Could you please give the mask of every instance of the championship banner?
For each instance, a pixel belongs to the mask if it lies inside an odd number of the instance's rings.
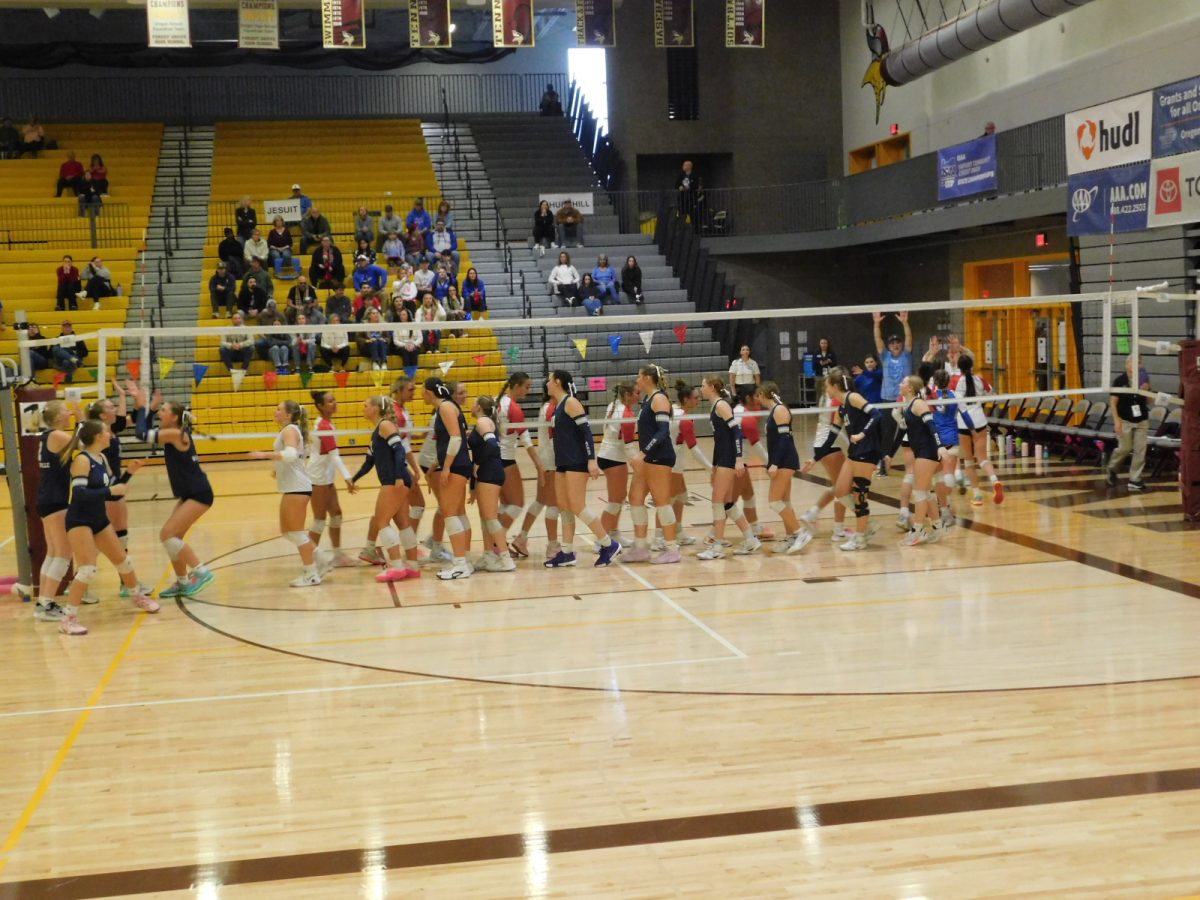
[[[725,36],[727,48],[743,47],[761,48],[765,46],[765,0],[726,0],[726,21]]]
[[[1147,92],[1066,114],[1064,118],[1067,165],[1069,175],[1149,160],[1151,155],[1153,120],[1153,93]]]
[[[938,200],[943,201],[968,196],[997,189],[997,157],[995,136],[992,135],[938,150]]]
[[[695,46],[694,35],[693,0],[654,0],[654,35],[656,48],[690,48]]]
[[[409,0],[410,46],[415,49],[440,48],[448,48],[452,46],[449,0]]]
[[[184,48],[191,47],[188,7],[188,0],[148,0],[146,9],[149,40],[148,45],[152,48]]]
[[[279,50],[278,13],[278,0],[239,0],[239,38],[238,45],[240,49],[262,49]]]
[[[1150,162],[1069,176],[1068,185],[1068,234],[1072,236],[1109,234],[1111,230],[1119,233],[1145,230],[1147,226],[1149,202]]]
[[[609,48],[616,47],[614,0],[576,0],[576,24],[577,42],[578,46]]]
[[[535,46],[535,39],[532,9],[532,0],[492,0],[493,40],[494,46],[500,48],[530,48]]]
[[[1166,156],[1200,150],[1200,78],[1192,78],[1155,90],[1153,155],[1157,157]]]
[[[1193,223],[1200,220],[1200,152],[1194,152],[1153,161],[1150,183],[1151,196],[1148,226],[1153,227]]]
[[[366,49],[364,11],[365,0],[321,0],[322,29],[323,45],[324,49]]]

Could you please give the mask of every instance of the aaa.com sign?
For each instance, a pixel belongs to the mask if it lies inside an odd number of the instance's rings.
[[[1200,222],[1200,151],[1153,161],[1150,181],[1151,193],[1148,226],[1155,227]]]
[[[1073,175],[1105,168],[1149,160],[1151,156],[1154,105],[1152,92],[1140,94],[1070,113],[1065,116],[1065,137],[1068,174]]]
[[[1144,230],[1147,226],[1150,197],[1150,162],[1069,176],[1068,185],[1068,234],[1073,236],[1107,234],[1111,231],[1124,232]]]

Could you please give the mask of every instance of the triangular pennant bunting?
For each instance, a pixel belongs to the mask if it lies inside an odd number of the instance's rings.
[[[622,339],[622,335],[611,335],[608,337],[608,341],[612,354],[615,356],[619,354],[620,347]]]
[[[515,346],[507,349],[506,354],[510,363],[515,363],[519,360],[521,349]]]
[[[127,362],[126,365],[127,370],[132,379],[136,381],[140,381],[140,376],[141,372],[140,367],[140,360],[135,359]]]
[[[169,375],[175,365],[175,360],[160,357],[158,361],[159,369],[159,375],[160,379],[166,379]]]
[[[312,379],[313,375],[312,370],[304,370],[299,373],[299,375],[302,387],[307,388]]]
[[[268,390],[273,390],[276,386],[278,378],[278,374],[275,370],[265,371],[263,376],[264,384]]]
[[[208,366],[194,362],[193,367],[193,374],[194,384],[199,387],[208,370]]]
[[[404,369],[405,375],[410,379],[415,379],[418,371],[418,367],[414,365],[415,366],[405,366]]]
[[[372,372],[372,382],[376,390],[381,390],[383,384],[385,373],[381,370],[375,368]]]
[[[482,366],[486,364],[488,355],[484,354],[473,355],[472,359],[477,366]]]
[[[687,334],[687,325],[678,325],[673,328],[674,334],[681,346],[685,343]]]
[[[584,338],[580,339],[573,339],[573,343],[578,352],[580,353],[581,359],[586,359],[588,340],[589,339]]]
[[[650,352],[654,335],[654,331],[640,331],[639,336],[647,354]]]
[[[232,381],[232,386],[235,391],[240,391],[241,386],[246,374],[246,369],[231,369],[230,374]]]
[[[335,382],[339,388],[347,388],[349,377],[349,372],[342,370],[334,373]]]
[[[66,377],[66,373],[61,371],[55,371],[52,376],[52,382],[54,387],[56,388],[62,384]]]
[[[444,377],[449,371],[454,364],[454,360],[447,360],[439,364],[439,369]]]
[[[98,381],[98,370],[94,368],[88,370],[89,377],[93,381]]]

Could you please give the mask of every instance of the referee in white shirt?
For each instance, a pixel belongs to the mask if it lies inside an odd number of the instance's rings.
[[[730,381],[738,398],[743,399],[748,395],[754,392],[762,382],[761,372],[757,363],[751,358],[749,345],[743,345],[740,349],[740,355],[732,361],[729,370]]]

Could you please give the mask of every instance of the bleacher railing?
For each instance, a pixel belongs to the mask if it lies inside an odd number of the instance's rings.
[[[133,246],[141,242],[142,233],[132,225],[128,204],[116,202],[105,202],[101,208],[90,207],[81,213],[77,204],[64,202],[57,204],[0,204],[0,249],[13,250],[29,250],[57,248],[105,248]]]

